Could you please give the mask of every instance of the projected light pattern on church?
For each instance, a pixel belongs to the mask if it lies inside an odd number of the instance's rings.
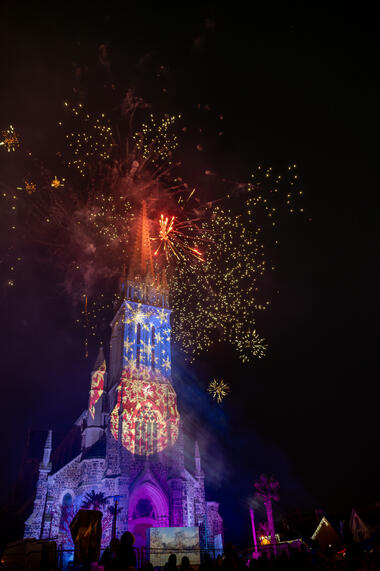
[[[125,301],[124,324],[123,368],[128,366],[132,371],[137,370],[149,376],[153,373],[160,377],[160,375],[170,379],[171,369],[171,360],[170,337],[171,332],[170,323],[170,311],[165,308],[161,308],[130,301]]]
[[[92,374],[91,381],[91,385],[89,403],[89,411],[93,420],[95,415],[95,405],[99,400],[103,393],[104,389],[104,378],[106,371],[106,364],[105,359],[98,369]]]
[[[123,349],[122,374],[117,389],[117,400],[111,414],[111,432],[115,439],[120,439],[124,447],[134,454],[141,455],[149,455],[159,452],[176,441],[178,434],[179,418],[175,392],[170,382],[171,366],[170,333],[170,310],[137,302],[125,300],[120,313],[123,331]]]
[[[139,455],[150,455],[161,451],[176,441],[178,436],[179,416],[176,400],[176,395],[172,386],[168,383],[151,382],[136,378],[136,374],[128,368],[123,371],[121,382],[118,387],[118,396],[117,403],[111,414],[111,432],[115,439],[121,438],[123,446],[133,453]]]
[[[33,512],[25,522],[25,538],[55,538],[60,548],[71,549],[70,522],[79,509],[94,509],[102,511],[102,547],[108,545],[115,531],[114,523],[119,537],[126,531],[133,533],[136,547],[146,549],[148,527],[177,529],[199,527],[200,546],[206,548],[221,544],[223,531],[222,519],[218,512],[218,503],[206,501],[204,480],[198,443],[194,443],[194,460],[185,465],[185,449],[184,434],[177,407],[177,397],[171,381],[170,315],[168,286],[164,269],[154,268],[151,255],[147,206],[143,202],[140,215],[135,224],[135,244],[132,249],[128,271],[124,267],[120,276],[118,302],[112,322],[109,356],[101,347],[92,370],[88,407],[80,416],[64,442],[68,453],[62,454],[62,441],[52,462],[52,430],[48,434],[40,466]],[[114,504],[115,497],[119,498],[117,511]],[[73,445],[73,435],[79,448]]]

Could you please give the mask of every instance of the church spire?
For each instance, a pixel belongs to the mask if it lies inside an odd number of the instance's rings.
[[[166,271],[164,267],[162,271],[162,276],[161,287],[163,291],[167,292],[168,290],[168,284],[166,275]]]
[[[103,352],[103,347],[104,346],[100,345],[97,357],[92,370],[94,372],[99,370],[105,361],[104,350]]]
[[[197,441],[195,441],[195,456],[194,454],[195,462],[195,468],[196,474],[201,474],[201,460],[200,455],[199,446]]]
[[[150,222],[147,212],[147,204],[143,199],[140,213],[137,219],[133,230],[134,234],[134,245],[131,252],[128,271],[125,275],[125,266],[123,266],[122,273],[119,284],[119,299],[126,300],[168,308],[168,288],[166,276],[163,276],[163,287],[159,282],[159,277],[155,272],[153,261],[151,246],[150,229]]]
[[[52,430],[50,429],[47,436],[44,448],[43,458],[41,463],[40,464],[40,470],[46,471],[50,472],[52,465],[50,461],[50,458],[52,450]]]
[[[128,280],[145,279],[149,279],[152,281],[154,278],[154,271],[149,232],[149,220],[147,214],[146,200],[143,200],[140,214],[137,223],[137,228],[136,237],[128,273]]]

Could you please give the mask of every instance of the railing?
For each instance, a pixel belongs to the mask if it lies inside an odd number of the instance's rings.
[[[137,563],[140,567],[147,562],[151,562],[154,567],[163,567],[171,554],[175,554],[177,558],[177,565],[180,565],[182,557],[188,557],[191,565],[199,565],[203,559],[206,553],[214,559],[219,555],[223,555],[223,550],[213,548],[207,549],[180,547],[176,549],[170,548],[160,548],[142,547],[137,549],[135,548]]]
[[[250,547],[242,549],[238,549],[237,552],[239,556],[245,559],[258,559],[263,553],[269,557],[273,554],[277,557],[281,554],[285,552],[288,557],[290,557],[294,551],[299,551],[302,549],[303,541],[298,539],[296,540],[278,542],[274,544],[258,545],[257,547],[257,551],[255,551],[254,547]]]
[[[154,549],[150,548],[141,547],[134,549],[136,557],[136,567],[140,568],[146,563],[150,561],[155,568],[163,567],[171,554],[175,554],[177,558],[177,565],[180,565],[182,557],[187,556],[192,566],[196,566],[202,562],[206,553],[214,560],[219,556],[223,556],[223,550],[213,548],[205,549],[191,549],[181,548],[177,549],[159,548]],[[253,547],[249,547],[236,550],[237,555],[243,559],[247,565],[252,558],[259,558],[263,552],[269,557],[273,553],[275,548],[277,557],[284,552],[289,556],[295,551],[301,550],[301,542],[296,542],[283,542],[272,545],[258,546],[258,550],[256,553]],[[74,549],[60,549],[58,552],[58,567],[59,571],[65,571],[70,569],[70,563],[74,558]],[[103,553],[105,546],[100,550]]]
[[[156,549],[141,547],[139,548],[134,548],[136,559],[136,567],[141,568],[146,562],[152,562],[154,567],[163,567],[171,554],[175,554],[177,558],[177,564],[180,565],[183,556],[187,556],[189,558],[191,565],[198,565],[203,559],[205,553],[208,553],[214,560],[218,555],[224,553],[220,550],[212,549],[188,549],[184,548],[174,549]],[[71,563],[74,559],[74,548],[59,548],[57,554],[57,569],[60,571],[65,571],[71,568]],[[106,547],[105,546],[101,550],[101,555]]]
[[[68,571],[73,568],[74,548],[64,548],[60,546],[56,548],[55,542],[41,541],[31,545],[28,549],[21,549],[8,552],[4,564],[4,569],[11,571],[20,571],[24,569],[37,568],[36,563],[40,562],[43,569],[42,563],[50,565],[47,568],[59,571]],[[134,549],[136,556],[136,567],[141,568],[145,563],[150,562],[156,567],[163,567],[171,554],[176,554],[178,567],[183,556],[187,556],[192,566],[196,566],[203,560],[206,553],[214,559],[223,555],[223,551],[215,548],[203,549],[192,549],[180,548],[176,549],[162,548],[149,548],[142,547]],[[271,545],[258,546],[257,552],[251,547],[235,550],[236,554],[248,564],[251,559],[260,557],[263,552],[269,557],[275,551],[278,557],[283,551],[289,556],[295,551],[300,551],[302,542],[298,540],[291,542],[282,542]],[[101,550],[102,554],[106,546],[102,546]]]

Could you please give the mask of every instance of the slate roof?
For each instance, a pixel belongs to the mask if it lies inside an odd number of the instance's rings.
[[[81,427],[77,425],[73,425],[72,427],[53,451],[51,456],[52,468],[52,473],[56,472],[73,459],[80,453],[81,445]],[[54,443],[54,432],[53,434],[53,445]]]
[[[97,441],[89,448],[84,450],[82,456],[82,460],[93,459],[104,459],[106,456],[106,440],[105,435]]]

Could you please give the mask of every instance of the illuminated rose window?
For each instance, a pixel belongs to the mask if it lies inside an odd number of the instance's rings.
[[[179,414],[177,408],[175,391],[169,383],[160,383],[137,380],[125,375],[118,388],[118,397],[117,402],[111,414],[111,431],[114,438],[118,440],[119,430],[119,419],[122,418],[121,436],[123,446],[133,453],[139,455],[150,455],[161,451],[175,442],[178,436]],[[120,406],[123,411],[120,416]]]

